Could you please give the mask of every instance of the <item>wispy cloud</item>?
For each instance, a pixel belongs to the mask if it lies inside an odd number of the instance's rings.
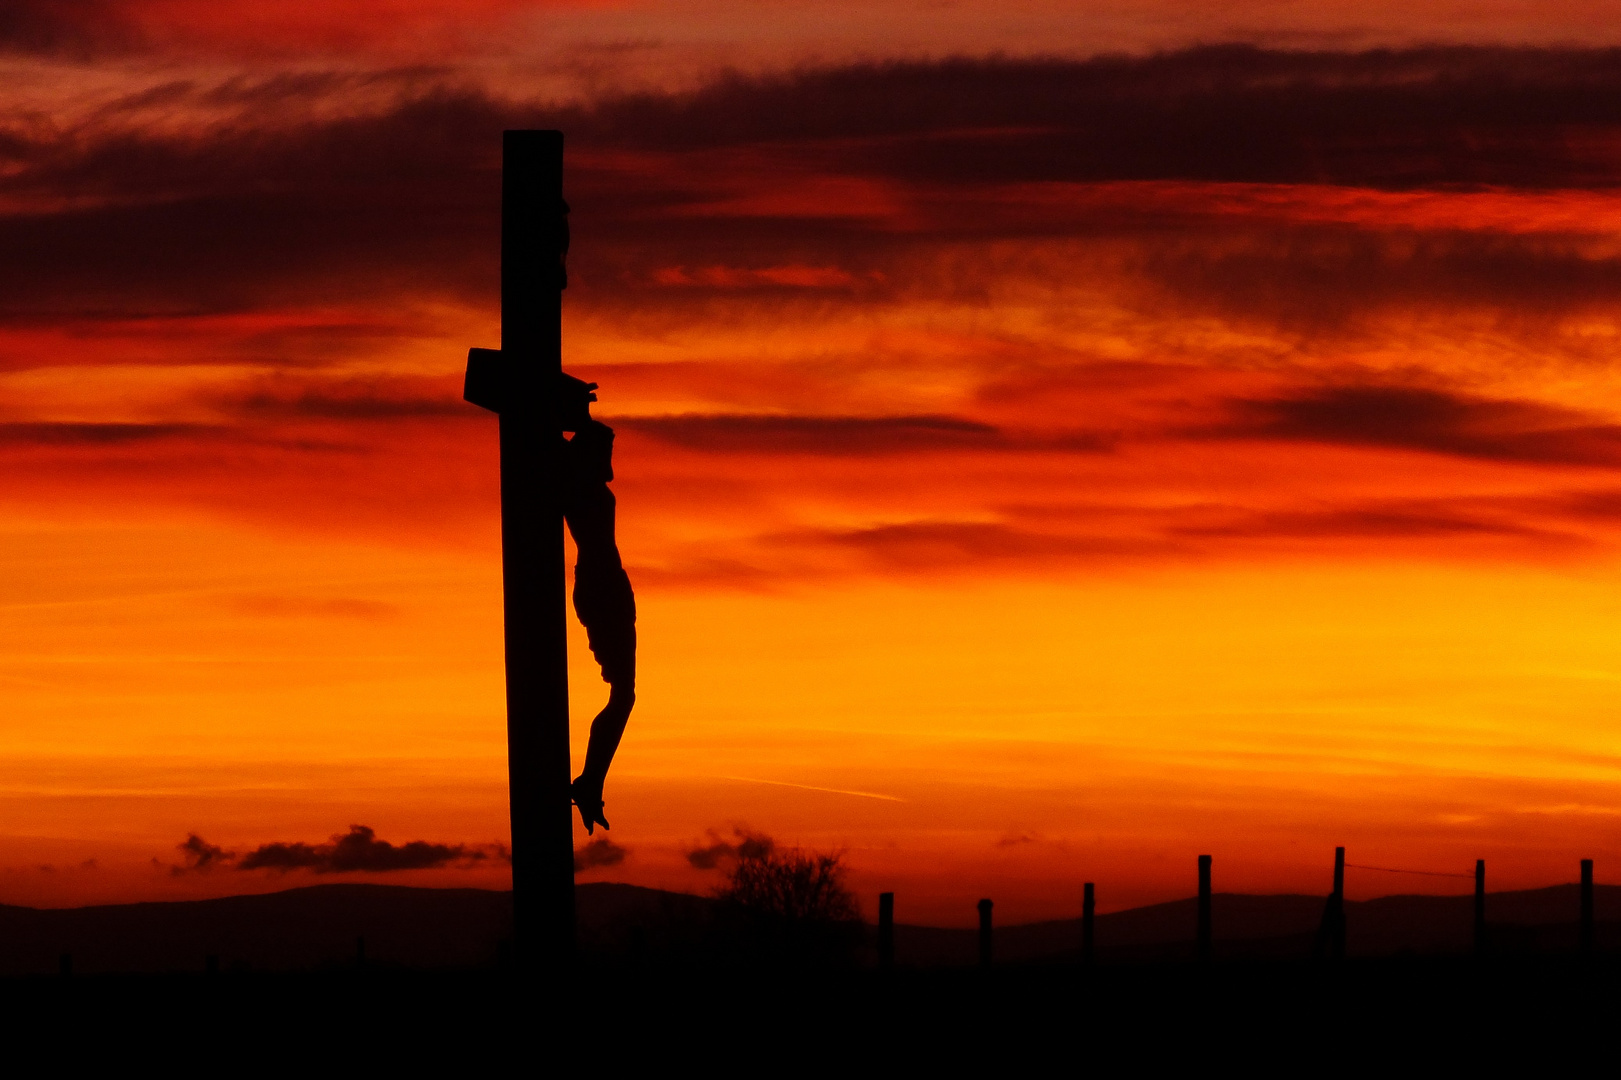
[[[776,842],[768,835],[754,831],[743,825],[733,826],[731,840],[727,839],[714,829],[708,830],[707,837],[708,842],[695,844],[686,853],[687,860],[693,868],[703,870],[717,869],[728,861],[741,857],[755,857],[773,851]]]

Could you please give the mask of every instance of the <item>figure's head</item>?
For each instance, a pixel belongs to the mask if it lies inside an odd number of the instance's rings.
[[[589,405],[598,399],[594,392],[599,385],[595,383],[589,383],[561,372],[558,395],[558,410],[562,431],[578,432],[584,424],[590,421]]]

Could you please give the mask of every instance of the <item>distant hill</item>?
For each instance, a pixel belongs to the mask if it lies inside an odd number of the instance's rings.
[[[358,938],[365,937],[367,957],[419,967],[462,966],[496,962],[500,940],[511,935],[511,894],[475,889],[423,889],[399,886],[334,884],[210,900],[112,905],[65,909],[0,908],[0,974],[56,971],[60,954],[70,952],[75,972],[202,970],[207,956],[217,956],[221,967],[284,970],[328,967],[355,962]]]
[[[69,953],[76,972],[200,971],[212,955],[222,970],[311,970],[355,965],[362,937],[367,964],[384,967],[459,968],[497,965],[512,932],[510,892],[360,884],[334,884],[210,900],[49,909],[0,906],[0,976],[56,972],[61,954]],[[582,943],[590,953],[668,955],[701,951],[703,926],[714,905],[708,898],[612,883],[580,884],[577,895]],[[1354,955],[1460,952],[1472,947],[1471,897],[1394,896],[1346,904],[1348,950]],[[1323,896],[1217,894],[1212,900],[1216,955],[1283,958],[1309,955],[1323,910]],[[1577,885],[1489,895],[1488,914],[1494,949],[1512,952],[1558,951],[1575,947],[1578,904]],[[1095,932],[1102,960],[1172,959],[1190,955],[1197,903],[1192,898],[1099,916]],[[997,927],[994,945],[998,962],[1048,962],[1074,959],[1079,947],[1079,919]],[[897,925],[897,960],[921,966],[971,964],[978,954],[974,930]],[[1598,886],[1595,898],[1600,944],[1621,946],[1621,887]]]

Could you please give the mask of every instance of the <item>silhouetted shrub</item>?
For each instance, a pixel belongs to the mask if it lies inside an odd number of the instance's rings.
[[[851,921],[859,918],[854,898],[843,884],[844,872],[841,855],[809,853],[794,849],[780,851],[768,848],[742,854],[736,861],[727,883],[717,894],[719,899],[753,912],[792,921],[825,922]]]
[[[739,846],[726,883],[716,891],[723,925],[728,932],[730,954],[740,959],[783,962],[839,962],[850,959],[862,938],[861,920],[855,898],[846,886],[842,855],[778,848],[767,838],[754,838],[763,841]]]

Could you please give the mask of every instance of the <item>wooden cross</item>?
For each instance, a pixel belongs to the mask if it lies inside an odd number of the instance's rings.
[[[503,135],[501,266],[501,350],[470,350],[464,398],[499,415],[506,676],[515,943],[520,966],[532,970],[566,964],[574,957],[575,928],[566,626],[567,606],[562,489],[562,437],[557,402],[561,368],[561,290],[566,286],[567,210],[562,197],[563,133],[545,130],[508,130]]]

